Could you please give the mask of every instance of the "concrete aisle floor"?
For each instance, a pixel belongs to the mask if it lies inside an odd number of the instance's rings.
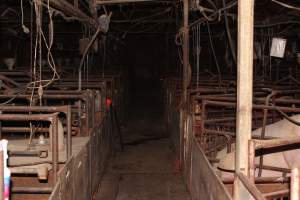
[[[124,151],[116,154],[111,160],[96,197],[97,200],[189,200],[190,198],[184,184],[180,173],[176,173],[174,168],[175,158],[171,146],[170,140],[164,132],[161,121],[156,119],[148,119],[146,120],[142,118],[131,120],[124,134],[126,146]]]

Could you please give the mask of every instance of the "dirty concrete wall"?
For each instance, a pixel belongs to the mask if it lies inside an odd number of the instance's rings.
[[[60,171],[59,174],[59,180],[54,189],[49,199],[50,200],[57,200],[61,199],[68,200],[77,200],[90,199],[96,193],[102,177],[104,172],[105,167],[109,156],[111,152],[112,141],[112,137],[110,124],[109,120],[105,117],[104,121],[96,126],[88,141],[84,146],[79,153],[72,156],[72,157]]]

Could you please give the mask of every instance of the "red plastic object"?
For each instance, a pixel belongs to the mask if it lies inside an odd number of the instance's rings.
[[[109,97],[108,99],[107,97],[106,102],[107,107],[109,107],[112,103],[112,101]]]

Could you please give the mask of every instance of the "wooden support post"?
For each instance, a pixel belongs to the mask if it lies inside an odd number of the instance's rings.
[[[251,140],[249,142],[249,151],[248,155],[249,155],[248,161],[249,159],[248,167],[249,165],[248,172],[248,176],[250,180],[250,182],[254,184],[255,182],[255,166],[256,168],[255,163],[255,141]]]
[[[300,200],[300,168],[298,167],[293,167],[291,173],[291,185],[290,183],[291,187],[290,198],[292,200]]]
[[[248,142],[251,138],[252,111],[253,81],[253,31],[254,9],[254,0],[238,0],[238,48],[237,71],[237,109],[236,132],[236,142],[235,169],[236,173],[241,173],[248,176],[249,163],[248,154]],[[241,187],[241,183],[238,177],[235,177],[234,188],[234,199],[238,200],[243,199],[249,199],[250,197],[243,192],[243,187]]]
[[[185,146],[186,131],[185,126],[186,128],[187,116],[187,110],[186,106],[188,98],[188,93],[187,89],[188,85],[188,77],[189,57],[189,25],[188,27],[189,20],[188,22],[189,14],[189,1],[187,0],[183,0],[183,51],[183,87],[182,102],[183,106],[182,111],[182,117],[180,123],[181,123],[180,138],[180,161],[181,165],[184,160],[184,154],[183,154]]]
[[[188,18],[189,14],[189,2],[188,0],[184,0],[183,3],[183,100],[185,104],[187,100],[187,90],[188,84],[187,86],[188,76],[189,58],[189,28],[188,24],[189,22]]]
[[[4,200],[4,155],[1,143],[0,146],[1,144],[0,153],[0,200]]]

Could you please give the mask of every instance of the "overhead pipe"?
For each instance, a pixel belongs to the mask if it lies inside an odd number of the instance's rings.
[[[52,4],[54,5],[63,11],[67,13],[65,14],[70,14],[72,16],[80,18],[80,19],[88,21],[90,17],[86,14],[80,10],[81,9],[75,7],[66,1],[64,0],[50,0],[50,4]]]
[[[112,13],[108,14],[110,15],[101,15],[98,19],[97,28],[96,32],[95,32],[87,46],[86,46],[82,56],[78,70],[78,90],[81,91],[82,87],[82,69],[85,59],[86,56],[92,45],[98,36],[100,32],[104,32],[105,33],[108,31],[110,20]]]
[[[94,27],[98,26],[97,25],[96,20],[91,17],[82,11],[78,8],[74,6],[65,0],[49,0],[50,6],[54,8],[59,10],[65,14],[77,18],[77,20],[85,22],[88,24],[93,26]],[[46,0],[44,0],[45,2],[46,3],[47,3]]]

